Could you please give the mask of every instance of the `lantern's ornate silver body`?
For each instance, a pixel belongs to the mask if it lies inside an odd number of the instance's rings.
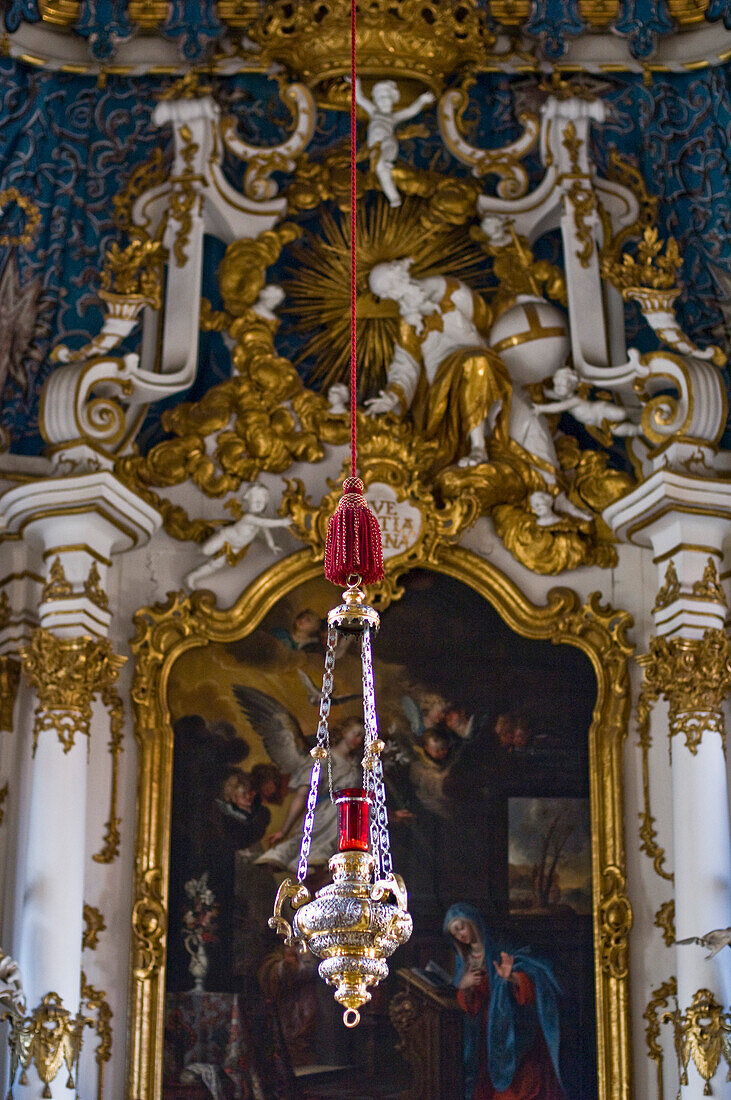
[[[374,883],[372,877],[375,861],[369,853],[347,850],[334,855],[328,864],[334,880],[308,901],[309,892],[288,880],[280,886],[271,923],[284,934],[286,942],[296,945],[303,952],[308,949],[322,960],[317,971],[327,983],[336,987],[335,999],[345,1007],[344,1022],[353,1027],[359,1020],[358,1008],[372,998],[367,987],[379,984],[388,974],[387,958],[411,937],[412,920],[406,908],[407,898],[403,882],[396,874]],[[295,913],[290,925],[282,915],[282,905],[289,896]]]

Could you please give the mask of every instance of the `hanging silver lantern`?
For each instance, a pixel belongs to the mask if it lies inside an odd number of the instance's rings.
[[[370,990],[388,975],[387,958],[411,937],[412,920],[407,908],[407,892],[402,878],[393,872],[381,754],[385,746],[379,737],[374,688],[371,636],[379,627],[379,614],[365,602],[365,595],[357,581],[343,593],[343,602],[328,614],[328,632],[316,744],[312,750],[313,764],[296,882],[286,878],[278,891],[269,925],[284,937],[285,943],[320,957],[319,976],[335,988],[335,998],[344,1008],[343,1020],[346,1026],[355,1027],[360,1019],[359,1007],[371,1000]],[[365,739],[362,788],[332,791],[328,719],[332,694],[336,644],[339,633],[361,637]],[[308,871],[308,861],[322,766],[327,766],[330,779],[330,797],[338,807],[339,849],[328,862],[333,880],[313,896],[304,884]],[[287,901],[293,913],[288,920],[283,911]]]

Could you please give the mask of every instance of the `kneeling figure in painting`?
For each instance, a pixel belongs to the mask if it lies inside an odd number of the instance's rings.
[[[559,992],[550,964],[521,950],[511,955],[491,942],[479,911],[473,905],[454,904],[446,913],[443,928],[452,941],[456,956],[455,986],[459,1005],[466,1014],[463,1052],[465,1100],[565,1100],[558,1068],[559,1032],[557,997]]]

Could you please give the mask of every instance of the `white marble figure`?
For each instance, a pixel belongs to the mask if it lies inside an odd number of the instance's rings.
[[[252,311],[264,320],[273,321],[279,320],[274,312],[284,299],[285,293],[281,286],[275,284],[271,284],[263,287],[256,301],[252,307]]]
[[[333,415],[345,415],[349,412],[350,398],[350,389],[345,383],[334,383],[329,388],[327,392],[327,397],[329,412]]]
[[[394,107],[400,98],[399,88],[393,80],[383,80],[375,83],[372,90],[372,101],[363,92],[360,79],[355,80],[355,97],[357,104],[365,110],[369,117],[366,140],[368,149],[376,154],[374,170],[391,207],[401,206],[401,196],[394,182],[392,172],[398,156],[398,143],[394,130],[400,123],[416,116],[421,110],[435,101],[435,96],[430,92],[423,93],[408,107],[394,112]]]
[[[537,525],[541,527],[549,527],[561,522],[563,517],[559,513],[570,516],[583,522],[589,522],[592,518],[590,513],[573,504],[563,492],[555,496],[546,491],[537,490],[529,495],[528,500],[529,507],[535,516]]]
[[[202,544],[201,550],[210,559],[187,574],[186,583],[189,588],[195,588],[202,579],[225,567],[228,560],[228,552],[239,556],[257,536],[263,538],[272,554],[280,554],[283,550],[274,540],[270,529],[276,527],[288,527],[291,522],[287,519],[271,519],[262,515],[269,503],[269,492],[265,485],[259,484],[252,484],[243,495],[243,500],[246,510],[238,520],[219,529]]]
[[[577,372],[570,367],[564,365],[553,376],[553,386],[546,394],[556,400],[546,403],[534,403],[534,409],[537,413],[544,414],[567,412],[575,419],[584,425],[608,430],[614,435],[622,437],[636,436],[642,433],[640,425],[632,420],[630,412],[622,406],[603,399],[590,400],[577,394],[580,378]]]
[[[366,403],[368,415],[409,410],[415,397],[422,369],[430,388],[435,384],[443,364],[447,366],[457,352],[483,349],[491,356],[487,341],[475,324],[476,296],[465,284],[439,276],[417,279],[411,275],[412,258],[403,259],[375,265],[369,276],[369,288],[378,298],[394,300],[398,305],[400,316],[416,338],[416,342],[406,333],[400,333],[387,372],[387,388]],[[522,386],[513,384],[508,424],[510,437],[527,451],[539,459],[541,475],[549,482],[555,482],[555,476],[546,466],[557,472],[559,465],[552,438],[543,419],[537,414]],[[500,407],[499,399],[487,412],[483,422],[469,429],[469,453],[458,461],[461,466],[477,465],[487,460],[486,434],[490,434]],[[425,319],[436,313],[440,315],[439,323],[427,323]]]

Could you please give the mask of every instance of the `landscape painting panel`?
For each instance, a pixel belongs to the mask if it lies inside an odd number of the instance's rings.
[[[510,798],[508,804],[509,840],[509,877],[510,911],[514,913],[559,913],[567,910],[580,914],[591,914],[591,858],[590,809],[588,799]]]

